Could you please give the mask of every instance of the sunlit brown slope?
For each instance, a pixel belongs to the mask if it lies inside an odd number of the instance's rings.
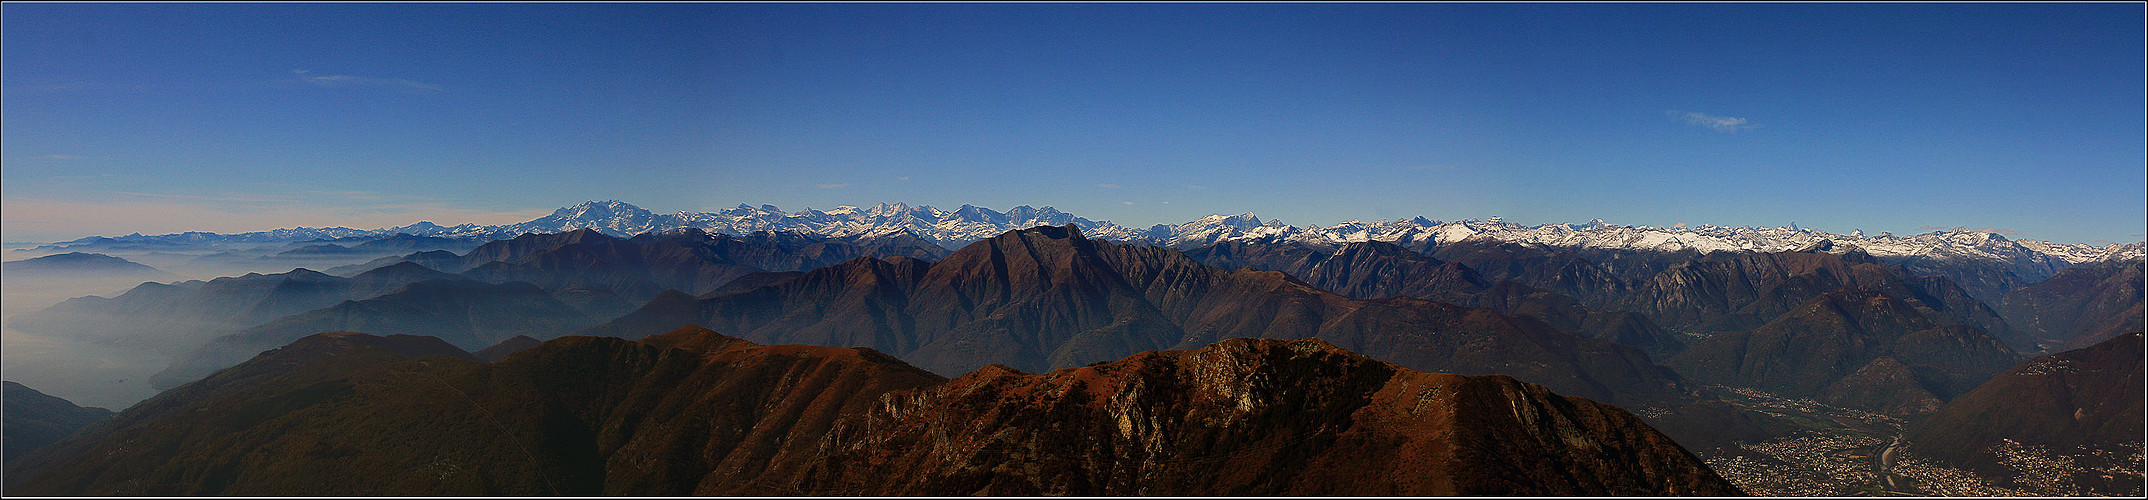
[[[787,481],[791,488],[715,489],[703,493],[785,494],[1188,495],[1726,495],[1737,492],[1688,453],[1623,410],[1584,399],[1563,397],[1502,375],[1473,377],[1415,372],[1351,353],[1318,340],[1230,339],[1202,349],[1143,353],[1120,361],[1038,375],[992,366],[926,390],[898,395],[863,418],[848,421],[826,440],[828,459]]]

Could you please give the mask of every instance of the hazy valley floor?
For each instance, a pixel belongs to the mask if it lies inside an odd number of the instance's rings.
[[[96,342],[67,337],[30,334],[12,328],[0,327],[0,378],[21,383],[84,406],[107,408],[116,411],[153,396],[157,391],[148,384],[149,377],[177,359],[176,355],[136,345]],[[38,290],[11,283],[0,306],[0,324],[19,314],[45,308],[71,297],[95,294],[111,296],[131,285],[112,286],[110,290],[95,288]]]
[[[80,405],[118,410],[155,395],[157,391],[147,383],[150,376],[160,371],[176,358],[172,355],[128,346],[27,334],[11,329],[0,330],[0,344],[4,344],[5,354],[0,356],[0,378],[21,383],[64,398]]]

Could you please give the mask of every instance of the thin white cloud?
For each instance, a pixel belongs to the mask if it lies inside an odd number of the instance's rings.
[[[92,159],[90,157],[77,155],[57,154],[50,154],[36,157],[34,158],[40,160],[57,161],[82,160]]]
[[[1094,187],[1110,189],[1123,189],[1126,187],[1118,184],[1108,183],[1100,183],[1094,185]]]
[[[1744,118],[1715,115],[1705,113],[1673,110],[1665,111],[1666,115],[1683,122],[1727,133],[1734,133],[1740,130],[1756,128],[1761,125],[1751,123],[1748,119]]]
[[[300,81],[319,87],[347,89],[352,88],[379,88],[418,94],[438,94],[447,92],[444,86],[411,80],[395,78],[378,78],[347,75],[334,75],[304,76],[303,70],[293,70],[301,76]]]
[[[815,187],[821,189],[840,189],[852,185],[852,183],[827,183],[825,184],[816,184]]]

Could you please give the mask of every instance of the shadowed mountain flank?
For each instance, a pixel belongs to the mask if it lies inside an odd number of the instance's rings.
[[[1318,288],[1359,299],[1406,296],[1536,318],[1559,330],[1636,347],[1660,360],[1683,348],[1682,340],[1635,313],[1588,309],[1571,297],[1509,280],[1491,281],[1468,266],[1440,260],[1392,243],[1376,241],[1352,242],[1329,252],[1307,244],[1226,241],[1185,251],[1187,256],[1203,263],[1231,269],[1242,268],[1285,272]]]
[[[1404,297],[1361,300],[1326,292],[1279,272],[1223,269],[1202,265],[1176,250],[1089,240],[1072,227],[1043,227],[1010,232],[974,243],[932,264],[914,259],[858,259],[750,290],[704,299],[681,295],[660,297],[635,312],[581,333],[624,337],[685,324],[700,324],[758,342],[872,347],[941,373],[960,374],[995,362],[1030,372],[1071,367],[1157,349],[1196,347],[1227,338],[1322,338],[1339,346],[1415,369],[1473,374],[1502,373],[1548,385],[1564,393],[1609,400],[1617,395],[1676,393],[1674,377],[1631,348],[1561,332],[1534,319]]]
[[[1826,403],[1907,417],[1937,412],[1941,404],[2022,359],[2018,354],[1976,328],[1937,322],[1915,304],[1879,290],[1862,287],[1845,287],[1806,301],[1804,305],[1753,331],[1718,334],[1695,342],[1666,363],[1687,377],[1700,382],[1757,388],[1783,395],[1814,398]]]
[[[2032,352],[2078,349],[2124,334],[2142,330],[2143,305],[2143,261],[2135,259],[2110,261],[2066,268],[2047,280],[2014,290],[1999,302],[1999,309],[2014,326],[2016,337],[2008,340],[2018,348]]]
[[[0,421],[0,426],[4,426],[4,442],[0,442],[0,447],[5,449],[5,461],[12,462],[18,457],[67,437],[87,426],[111,417],[114,413],[103,408],[84,408],[62,398],[48,395],[12,381],[8,381],[4,384],[4,421]]]
[[[1994,311],[1944,278],[1914,276],[1860,252],[1837,253],[1803,252],[1714,254],[1675,265],[1636,285],[1628,295],[1614,302],[1614,309],[1643,312],[1669,328],[1700,332],[1743,331],[1769,323],[1816,297],[1844,287],[1854,286],[1880,291],[1937,314],[1934,318],[1976,327],[1996,336],[2004,336],[2010,330]]]
[[[2033,358],[1998,375],[1956,399],[1916,427],[1909,437],[1912,452],[1979,473],[2006,485],[2018,481],[2017,476],[2052,475],[2052,471],[2024,470],[2023,457],[2059,457],[2085,471],[2068,471],[2048,482],[2085,487],[2094,492],[2138,495],[2142,487],[2140,452],[2143,424],[2142,335],[2135,331],[2086,348]],[[2112,470],[2132,472],[2111,474]]]
[[[1466,265],[1490,281],[1511,281],[1570,296],[1585,306],[1602,310],[1636,312],[1668,330],[1705,334],[1751,330],[1772,321],[1817,296],[1850,285],[1880,290],[1938,314],[1947,321],[1977,327],[1998,338],[2008,338],[2011,327],[1991,308],[1945,277],[1920,275],[1853,249],[1830,254],[1835,248],[1822,242],[1806,250],[1777,252],[1673,252],[1593,251],[1533,247],[1510,243],[1467,241],[1441,248],[1434,257]]]

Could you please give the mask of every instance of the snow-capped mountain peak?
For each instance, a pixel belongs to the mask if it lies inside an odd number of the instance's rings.
[[[1616,225],[1597,218],[1581,224],[1518,225],[1495,217],[1444,222],[1420,216],[1407,219],[1373,221],[1349,220],[1330,226],[1293,226],[1247,213],[1209,216],[1178,224],[1159,224],[1138,232],[1109,222],[1085,219],[1049,207],[1016,206],[1004,212],[966,204],[952,211],[903,203],[880,203],[867,208],[845,205],[825,210],[809,208],[789,213],[773,205],[741,205],[718,211],[657,214],[618,200],[585,202],[556,210],[550,215],[519,224],[442,226],[429,222],[369,231],[346,228],[294,228],[229,235],[195,232],[153,236],[93,237],[32,249],[41,252],[102,243],[150,241],[169,243],[303,241],[313,239],[406,234],[503,240],[524,233],[556,233],[588,228],[616,237],[689,228],[740,236],[758,231],[794,232],[839,237],[879,237],[907,233],[952,248],[1012,230],[1045,225],[1075,225],[1090,238],[1187,248],[1227,241],[1290,242],[1320,246],[1337,246],[1351,242],[1384,241],[1425,251],[1464,240],[1481,239],[1550,247],[1678,251],[1788,251],[1816,248],[1831,252],[1856,250],[1885,258],[1995,261],[2054,270],[2072,264],[2143,256],[2145,243],[2090,245],[2012,239],[1992,232],[1958,229],[1899,237],[1890,233],[1837,235],[1790,225],[1770,228],[1682,224],[1668,228]]]
[[[623,236],[669,228],[663,222],[677,216],[660,216],[642,208],[616,200],[601,201],[591,201],[556,210],[553,214],[523,223],[506,226],[505,230],[516,234],[534,232],[561,232],[579,229],[594,229],[612,236]]]

